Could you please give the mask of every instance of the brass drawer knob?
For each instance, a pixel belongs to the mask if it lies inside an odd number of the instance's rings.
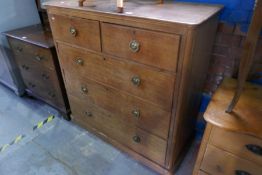
[[[134,76],[134,78],[133,76],[131,80],[132,82],[135,86],[139,86],[141,84],[141,80],[139,76]]]
[[[88,89],[86,87],[82,86],[81,89],[82,92],[84,93],[88,93]]]
[[[139,51],[140,49],[140,43],[138,41],[134,40],[132,40],[131,42],[130,40],[129,46],[130,50],[135,53]]]
[[[86,116],[91,117],[93,116],[92,112],[90,112],[86,111],[85,114]]]
[[[245,171],[241,170],[236,170],[235,173],[235,175],[251,175],[251,174]]]
[[[137,143],[140,143],[141,141],[140,137],[136,135],[136,136],[133,137],[133,141]]]
[[[135,53],[139,51],[140,47],[140,45],[138,41],[134,40],[133,40],[131,41],[130,41],[129,45],[129,49],[133,52]]]
[[[77,58],[76,63],[79,65],[83,65],[84,63],[84,62],[81,58]]]
[[[135,110],[132,111],[133,116],[137,118],[141,117],[140,116],[140,110],[135,109]]]
[[[43,72],[42,77],[46,80],[50,79],[49,78],[49,76],[44,73]]]
[[[19,47],[17,47],[16,50],[18,52],[22,52],[23,50],[23,48]]]
[[[55,94],[51,92],[48,92],[48,95],[53,98],[55,97]]]
[[[29,70],[29,67],[25,65],[22,65],[22,68],[25,70]]]
[[[77,33],[77,31],[74,27],[70,27],[69,31],[72,36],[75,37],[76,37]]]
[[[262,147],[258,145],[251,144],[247,144],[246,147],[249,151],[257,155],[262,156]]]
[[[40,61],[44,58],[38,55],[36,55],[35,58],[37,61]]]
[[[36,85],[30,82],[28,84],[31,88],[35,88],[36,86]]]

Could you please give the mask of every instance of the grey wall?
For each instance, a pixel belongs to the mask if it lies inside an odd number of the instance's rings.
[[[35,2],[35,0],[0,0],[0,32],[11,30],[31,25],[40,23],[40,21]],[[18,69],[15,67],[14,60],[10,51],[6,38],[1,35],[0,38],[0,82],[6,85],[16,91],[21,91],[21,80],[18,73]]]

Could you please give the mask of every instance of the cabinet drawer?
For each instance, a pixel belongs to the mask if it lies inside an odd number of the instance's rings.
[[[69,99],[72,112],[72,120],[84,127],[92,127],[96,129],[99,133],[124,145],[144,156],[159,164],[164,165],[165,158],[166,146],[167,145],[166,141],[162,139],[148,133],[140,129],[116,119],[113,113],[111,113],[101,108],[97,107],[93,105],[84,105],[86,101],[74,96],[69,95]]]
[[[202,171],[200,171],[199,170],[198,175],[208,175],[208,174]]]
[[[50,49],[47,49],[30,44],[24,42],[16,39],[11,38],[7,39],[9,40],[10,44],[16,59],[18,63],[29,62],[32,64],[38,64],[38,65],[46,67],[50,69],[55,69],[54,66],[52,54]]]
[[[262,166],[262,140],[251,136],[234,132],[228,131],[215,127],[214,128],[211,133],[210,142],[212,144],[218,147],[234,154],[245,159],[249,160]]]
[[[144,30],[128,27],[105,23],[102,23],[101,27],[102,33],[102,44],[103,52],[113,55],[118,56],[125,59],[130,59],[140,63],[175,72],[177,67],[179,46],[180,42],[180,36],[178,35],[162,33]]]
[[[208,145],[201,165],[201,169],[206,172],[213,175],[261,175],[262,169],[262,167],[247,160],[238,157],[228,152],[219,149],[211,145]]]
[[[44,100],[52,104],[61,108],[64,108],[64,102],[61,90],[59,83],[59,81],[57,78],[56,72],[36,66],[34,67],[30,67],[25,64],[21,66],[20,67],[20,71],[24,82],[27,88],[28,89],[33,93],[40,97]]]
[[[80,99],[84,100],[86,103],[93,104],[111,112],[115,115],[114,116],[130,125],[135,125],[165,139],[168,137],[170,113],[163,110],[154,105],[149,104],[141,100],[130,95],[113,88],[110,88],[106,86],[87,79],[84,80],[76,76],[72,76],[72,74],[68,74],[65,71],[66,87],[68,93],[73,95]]]
[[[89,78],[109,85],[118,89],[122,90],[149,101],[160,106],[165,110],[170,111],[171,109],[173,95],[173,91],[175,80],[175,75],[160,72],[149,69],[137,64],[129,63],[125,61],[116,60],[108,57],[104,58],[101,56],[89,53],[84,51],[60,44],[59,43],[60,57],[60,62],[63,69],[69,73],[73,73],[76,75]]]
[[[101,51],[100,38],[100,32],[99,23],[98,21],[90,20],[74,17],[68,17],[56,15],[49,15],[51,28],[52,28],[52,32],[55,39],[61,41],[76,45],[82,47],[96,51],[100,52]]]

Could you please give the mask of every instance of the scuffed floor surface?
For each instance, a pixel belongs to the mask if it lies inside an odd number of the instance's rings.
[[[87,131],[72,123],[62,119],[57,111],[51,107],[35,99],[24,97],[18,97],[11,91],[0,84],[0,147],[10,142],[22,133],[26,136],[18,143],[8,147],[4,151],[0,153],[0,175],[156,175],[157,173],[140,164],[124,153],[123,153],[106,143]],[[181,175],[190,175],[192,171],[193,166],[199,145],[199,141],[195,141],[192,146],[176,174]],[[51,114],[56,116],[54,120],[34,132],[32,127],[39,122],[44,120]]]

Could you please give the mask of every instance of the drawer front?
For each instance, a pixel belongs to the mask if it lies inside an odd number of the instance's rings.
[[[102,32],[102,44],[103,52],[120,57],[126,59],[130,59],[140,63],[175,72],[177,68],[178,56],[179,47],[180,41],[180,36],[178,35],[149,31],[128,27],[105,23],[103,23],[101,28]]]
[[[76,45],[82,47],[96,51],[100,52],[101,51],[100,32],[99,22],[97,21],[73,17],[68,17],[50,14],[49,17],[53,35],[55,39],[61,41]]]
[[[129,95],[116,89],[107,87],[106,86],[87,79],[83,80],[76,76],[71,76],[72,74],[65,72],[66,86],[68,93],[73,95],[82,100],[86,101],[86,103],[93,104],[111,112],[119,119],[130,125],[135,125],[152,133],[165,139],[168,137],[170,113],[162,110],[156,106],[147,103],[139,99]]]
[[[124,145],[136,152],[146,157],[159,164],[164,165],[166,146],[167,145],[166,141],[162,139],[148,133],[127,123],[124,123],[116,119],[114,115],[106,110],[90,104],[84,105],[86,101],[74,96],[69,95],[69,99],[72,112],[72,117],[74,121],[84,127],[91,127],[96,129],[99,133]]]
[[[151,70],[139,65],[117,60],[116,59],[106,58],[77,49],[66,46],[61,44],[58,47],[60,51],[60,62],[64,70],[70,73],[74,73],[76,75],[89,78],[109,85],[137,96],[161,106],[162,109],[169,111],[171,110],[172,101],[174,85],[175,81],[175,76],[170,74],[164,73],[159,72]]]
[[[37,65],[46,67],[50,69],[55,69],[54,66],[52,54],[50,50],[51,49],[47,49],[43,48],[30,44],[24,42],[16,39],[10,38],[9,37],[9,41],[17,62],[21,63],[26,62],[31,62],[31,64],[39,64]]]
[[[262,167],[262,140],[251,136],[234,132],[228,131],[216,127],[212,130],[211,134],[210,143],[218,147],[234,154],[245,159],[247,159],[261,165]]]
[[[201,166],[201,169],[209,174],[216,175],[261,175],[262,169],[262,167],[256,164],[244,159],[238,157],[232,154],[225,151],[219,149],[211,145],[208,145],[207,149],[204,156]]]
[[[19,66],[22,77],[27,88],[28,89],[32,92],[55,106],[57,106],[60,108],[65,108],[62,94],[58,79],[55,71],[53,71],[39,67],[36,65],[30,65],[24,64]]]

